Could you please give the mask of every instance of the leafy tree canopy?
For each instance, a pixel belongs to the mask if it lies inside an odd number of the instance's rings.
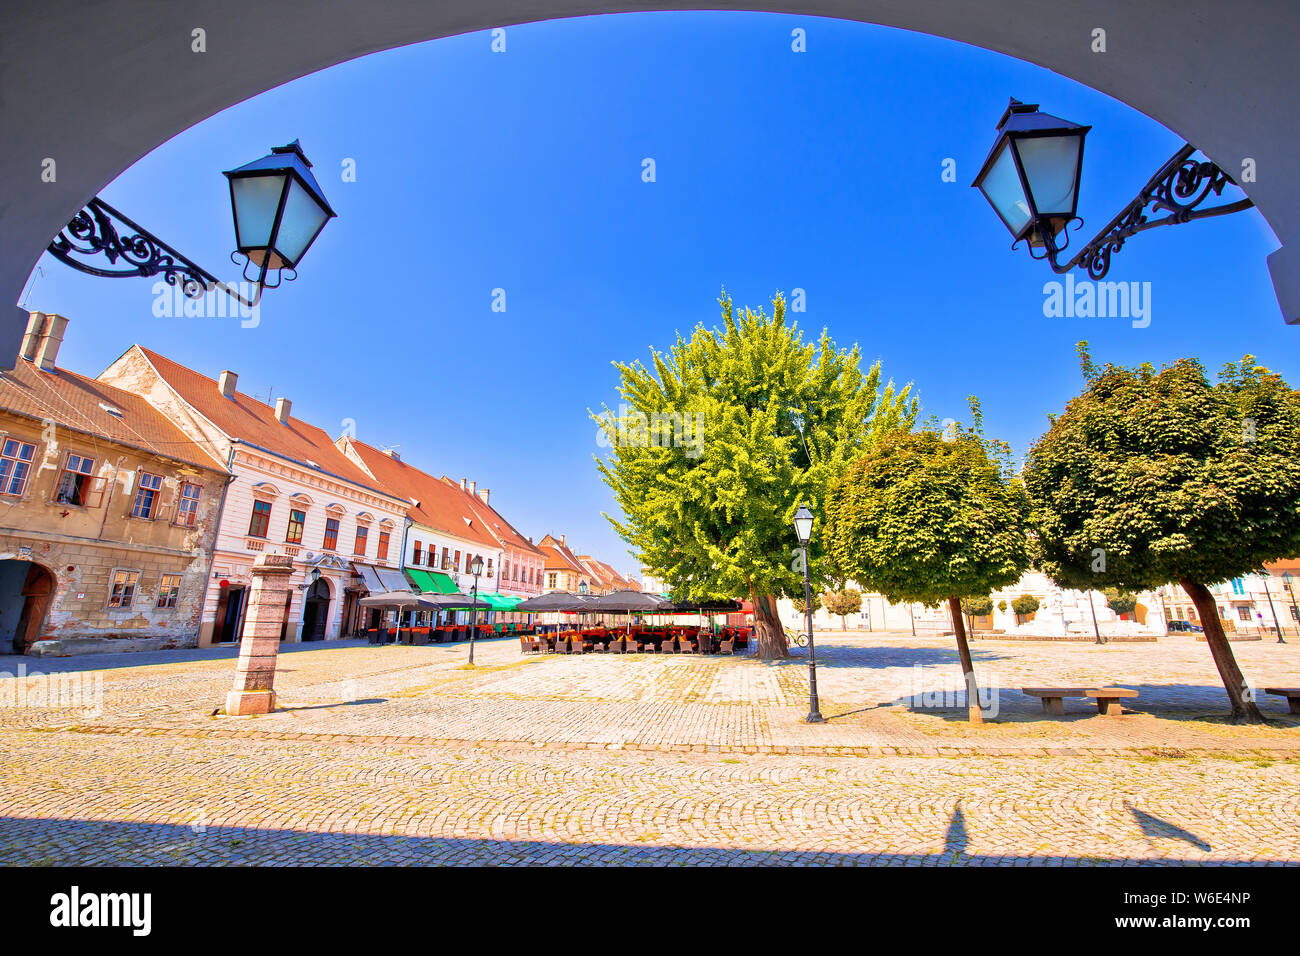
[[[1157,371],[1150,366],[1096,368],[1080,343],[1087,385],[1028,452],[1023,477],[1032,502],[1042,569],[1057,582],[1082,589],[1110,586],[1139,592],[1184,579],[1210,584],[1249,572],[1266,562],[1300,553],[1300,397],[1278,375],[1257,364],[1252,355],[1225,366],[1214,385],[1196,360],[1182,359]]]
[[[912,428],[918,410],[909,385],[900,389],[882,381],[879,362],[863,373],[859,348],[839,349],[824,330],[817,342],[807,342],[796,323],[787,323],[785,299],[778,293],[772,301],[773,313],[736,308],[724,291],[721,328],[697,327],[689,340],[680,336],[667,353],[652,350],[649,364],[616,362],[623,405],[595,414],[609,457],[596,461],[622,512],[622,520],[605,515],[646,567],[689,598],[753,596],[759,625],[760,656],[773,656],[765,641],[782,640],[771,596],[803,594],[802,566],[794,559],[793,515],[802,502],[819,513],[830,481],[885,435]],[[815,537],[809,567],[813,587],[821,590],[829,576]]]
[[[983,594],[1015,582],[1030,565],[1026,528],[1028,505],[1019,483],[1011,475],[1009,448],[1004,443],[985,440],[979,432],[978,402],[971,402],[976,425],[972,430],[950,425],[941,435],[932,425],[913,433],[888,434],[833,485],[828,506],[827,534],[835,563],[857,582],[895,602],[916,602],[931,606],[955,596]]]
[[[852,588],[845,588],[840,590],[830,591],[822,595],[822,603],[829,613],[843,617],[861,611],[863,600],[861,592]]]
[[[1103,592],[1109,607],[1118,614],[1125,614],[1132,613],[1136,608],[1138,602],[1137,595],[1129,591],[1125,591],[1115,588],[1106,588]]]
[[[993,603],[990,596],[975,596],[961,599],[961,605],[963,612],[974,617],[981,617],[990,614],[993,609]]]
[[[1037,611],[1040,607],[1040,602],[1034,597],[1030,595],[1022,595],[1011,602],[1012,608],[1016,614],[1023,615],[1031,614]]]

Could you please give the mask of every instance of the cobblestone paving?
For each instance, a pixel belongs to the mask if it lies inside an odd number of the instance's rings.
[[[417,648],[341,644],[291,649],[281,657],[279,713],[254,719],[213,716],[233,678],[233,651],[215,650],[55,660],[0,658],[0,674],[17,666],[102,688],[102,701],[77,708],[31,694],[45,678],[0,679],[0,863],[618,863],[743,865],[752,863],[1086,865],[1160,862],[1294,862],[1300,860],[1300,724],[1277,698],[1263,699],[1270,727],[1236,727],[1220,719],[1227,703],[1205,646],[1188,639],[1109,646],[978,642],[974,652],[982,686],[1001,688],[998,718],[978,729],[964,723],[964,701],[938,693],[961,686],[950,638],[827,634],[818,637],[824,725],[806,726],[806,660],[767,665],[745,658],[605,656],[521,658],[517,642],[487,641],[476,650],[477,669],[464,668],[465,645]],[[1137,688],[1142,694],[1123,718],[1100,718],[1081,701],[1067,702],[1067,717],[1052,719],[1013,687],[1104,681]],[[1258,686],[1300,685],[1300,644],[1236,643],[1243,670]]]

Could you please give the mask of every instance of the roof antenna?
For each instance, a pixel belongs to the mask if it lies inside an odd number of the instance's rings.
[[[269,386],[267,390],[265,399],[262,398],[261,393],[254,394],[255,399],[267,405],[270,405],[273,393],[273,386]]]

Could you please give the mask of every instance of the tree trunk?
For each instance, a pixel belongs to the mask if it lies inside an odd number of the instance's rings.
[[[1217,606],[1212,595],[1206,586],[1186,578],[1180,578],[1179,583],[1192,600],[1198,612],[1211,653],[1232,705],[1232,720],[1242,723],[1268,723],[1260,711],[1238,665],[1219,618]]]
[[[842,631],[846,631],[847,627],[846,620],[846,615],[841,615],[842,625]]]
[[[783,628],[777,614],[775,597],[769,595],[757,594],[751,591],[751,599],[754,610],[754,634],[757,644],[757,657],[762,660],[784,659],[790,656]]]
[[[972,660],[966,638],[964,619],[959,597],[950,596],[948,602],[968,695],[968,714],[971,724],[983,724],[983,717],[979,701],[978,689],[975,678]]]

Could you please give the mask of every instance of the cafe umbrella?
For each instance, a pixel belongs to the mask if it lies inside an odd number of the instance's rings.
[[[628,631],[631,627],[631,614],[636,613],[655,613],[673,610],[673,603],[666,598],[660,595],[630,590],[621,590],[592,598],[584,609],[596,612],[628,614]]]

